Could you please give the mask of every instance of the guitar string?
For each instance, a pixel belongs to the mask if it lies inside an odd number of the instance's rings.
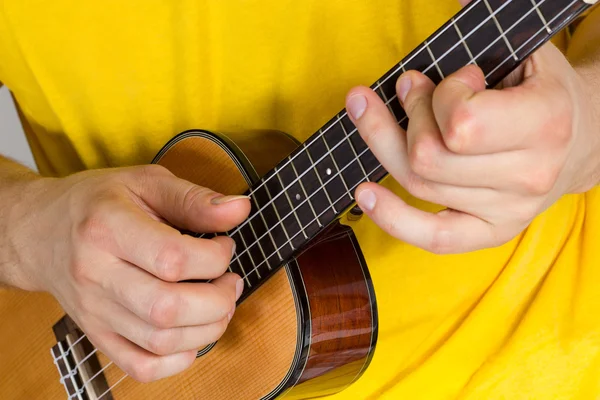
[[[453,46],[432,64],[422,72],[424,73],[428,72],[430,69],[434,68],[436,63],[442,60],[453,50],[457,47],[461,45],[463,41],[470,37],[473,34],[482,26],[491,19],[506,6],[514,0],[510,0],[506,3],[505,3],[492,14],[488,17],[481,23],[474,28],[473,30],[463,37],[462,41],[460,41]],[[342,143],[346,140],[350,138],[353,134],[357,132],[356,128],[349,132],[340,143],[331,148],[330,151],[326,152],[321,158],[314,163],[316,165],[323,159],[329,155]],[[246,249],[239,253],[237,258],[232,259],[231,264],[238,260],[240,256],[246,252],[250,248],[256,245],[268,232],[265,232],[262,236],[255,241],[250,244]],[[525,18],[535,11],[535,9],[532,9],[523,16],[518,20],[509,28],[504,32],[506,33],[510,32],[513,28],[519,24]],[[498,37],[489,45],[473,58],[476,59],[488,50],[492,46],[502,38]],[[291,214],[299,209],[312,195],[311,195],[285,216],[280,220],[284,220]],[[284,188],[283,187],[283,191],[287,190],[303,176],[308,172],[304,172],[297,178]],[[339,172],[332,176],[331,176],[329,180],[323,184],[323,190],[325,190],[325,186],[329,183],[341,173]],[[397,98],[397,95],[394,95],[384,104],[388,105]],[[261,210],[272,203],[281,193],[274,198],[262,207]],[[341,171],[342,171],[356,161],[358,159],[354,159],[346,165]],[[485,77],[488,77],[499,68],[507,61],[505,59],[504,62],[497,67],[497,68]],[[243,225],[242,223],[238,228],[232,232],[229,236],[231,236],[237,232]],[[376,88],[380,87],[387,80],[382,80]],[[412,60],[412,58],[400,64],[405,65]],[[404,122],[408,117],[404,117],[398,122],[400,123]],[[547,0],[541,0],[538,5],[538,6],[544,3]],[[562,12],[554,18],[551,22],[552,22],[562,14]],[[66,353],[67,355],[73,345],[69,347]],[[277,225],[281,224],[281,221],[269,230],[270,231]],[[362,156],[366,151],[363,151],[358,157]],[[260,211],[260,210],[255,213],[255,217]],[[441,35],[438,35],[434,38],[436,39]],[[273,256],[272,253],[267,259]],[[432,43],[434,39],[428,42]],[[334,203],[340,200],[338,198]],[[392,76],[395,72],[389,75]],[[458,19],[454,20],[458,22]],[[400,70],[403,67],[399,67]],[[246,222],[248,222],[251,216]],[[523,46],[518,49],[520,50]],[[396,73],[398,70],[396,68]],[[80,341],[83,337],[79,339]]]
[[[437,40],[440,36],[453,26],[455,23],[461,19],[478,4],[485,0],[476,0],[467,5],[465,12],[461,14],[455,19],[453,23],[445,27],[432,38],[430,42]],[[329,126],[314,137],[310,143],[305,143],[305,147],[307,148],[314,143],[329,130],[333,126]],[[403,68],[400,64],[391,74],[375,86],[374,90],[378,89],[393,75]],[[260,182],[253,190],[249,192],[250,196],[258,189],[268,182],[274,176],[271,176]],[[416,50],[416,52],[402,64],[407,64],[420,54],[425,49],[424,47]],[[300,154],[298,153],[292,157],[284,164],[279,168],[284,168],[296,158]],[[345,111],[340,119],[347,115]],[[514,0],[509,0],[508,3],[512,2]],[[504,8],[504,4],[500,9]],[[474,30],[478,28],[477,26]]]
[[[384,84],[394,75],[421,53],[424,49],[424,47],[419,49],[405,61],[400,63],[389,76],[382,80],[375,86],[373,90],[377,90]],[[497,10],[476,27],[464,37],[465,40],[476,31],[484,24],[492,18],[495,14],[503,9],[506,5],[514,0],[510,0],[504,4]],[[429,41],[430,44],[436,40],[451,27],[464,16],[469,13],[465,12],[454,19],[453,23],[448,25]],[[334,124],[326,128],[316,135],[310,143],[304,144],[305,150],[333,127]],[[264,180],[248,194],[251,195],[258,189],[268,182],[273,176],[271,176]],[[475,0],[467,6],[469,11],[477,4],[482,2],[484,0]],[[331,150],[313,164],[316,164],[337,148],[339,144],[331,148]],[[283,168],[293,161],[299,154],[297,154],[288,159],[285,164],[279,168]],[[437,61],[439,61],[460,44],[460,42],[456,44]],[[268,203],[248,219],[251,219],[257,215],[263,209],[271,203]],[[346,136],[345,140],[356,131],[356,129]],[[66,355],[69,353],[74,344],[67,349]],[[348,114],[344,111],[342,116],[339,119],[343,118]],[[237,227],[239,230],[247,221]],[[237,230],[236,228],[230,235],[236,234]],[[295,180],[289,185],[293,185],[297,180]],[[278,194],[273,200],[274,200],[281,194]],[[547,0],[542,0],[540,4],[544,2]],[[79,340],[83,340],[82,336]],[[394,96],[390,101],[394,99]],[[428,69],[423,72],[426,72],[429,68]]]
[[[282,248],[291,243],[292,240],[302,232],[298,232],[291,238],[290,238],[274,252],[270,255],[263,261],[243,276],[242,279],[245,279],[259,267],[278,252]],[[517,49],[516,52],[520,51],[522,49],[532,40],[540,33],[547,29],[544,27],[539,30]],[[501,62],[501,64],[492,71],[485,76],[486,79],[492,75],[500,66],[505,64],[508,61],[514,57],[510,55]],[[573,0],[571,4],[549,22],[548,24],[552,23],[564,13],[569,8],[579,0]],[[311,224],[317,220],[319,216],[323,215],[323,214],[329,210],[327,209],[322,212],[315,218],[309,222],[307,226]],[[527,17],[528,14],[518,20],[507,32]],[[347,165],[344,169],[356,161],[360,162],[357,157]],[[493,45],[493,42],[488,48],[484,50],[476,56],[478,57]],[[334,202],[336,203],[344,197],[348,193],[345,193],[339,198]],[[380,165],[373,170],[367,175],[370,175],[382,166]],[[351,190],[366,181],[362,180],[354,186]],[[361,154],[366,152],[369,149],[365,149]],[[539,4],[541,4],[546,0],[542,0]],[[337,176],[343,169],[336,174]],[[406,119],[405,117],[400,123]],[[284,220],[289,214],[283,218]],[[309,198],[315,194],[313,193]],[[281,220],[278,224],[282,223]],[[334,175],[330,180],[334,178]],[[536,10],[531,10],[532,12]],[[301,205],[300,204],[296,209]]]
[[[441,56],[442,57],[432,59],[433,63],[422,72],[427,72],[433,68],[457,47],[461,46],[464,41],[474,34],[486,23],[490,21],[501,11],[510,4],[514,0],[509,0],[492,13],[483,21],[468,33]],[[229,236],[233,235],[240,231],[243,227],[259,216],[262,211],[270,205],[274,204],[275,200],[284,194],[287,189],[297,182],[311,170],[307,169],[296,178],[285,188],[262,206],[231,232]],[[302,144],[303,149],[293,156],[288,159],[282,166],[278,167],[280,170],[291,163],[294,159],[302,153],[308,151],[308,147],[332,128],[339,122],[334,122],[326,128],[321,130],[309,144]],[[423,46],[412,56],[407,60],[398,64],[397,68],[385,78],[380,80],[373,90],[376,91],[394,75],[401,70],[428,46]],[[332,147],[322,156],[316,161],[312,163],[312,167],[316,166],[320,162],[328,156],[357,130],[355,129],[344,137],[344,139]],[[265,178],[247,194],[251,196],[261,187],[277,174]],[[338,118],[338,121],[347,116],[347,112],[345,109]],[[440,35],[427,42],[430,46]],[[386,104],[398,97],[393,95]],[[456,24],[457,19],[449,25],[449,27]],[[526,14],[528,15],[536,9],[532,9]],[[475,58],[479,57],[484,52],[480,52]],[[540,5],[547,0],[542,0]],[[502,37],[501,35],[494,43]]]
[[[533,35],[517,49],[514,51],[516,52],[520,51],[527,45],[539,34],[547,28],[544,27],[539,30]],[[573,0],[569,5],[547,23],[549,25],[555,21],[579,0]],[[508,61],[513,58],[511,55],[506,58],[492,71],[486,75],[486,79],[494,73]],[[129,375],[126,374],[123,376],[105,392],[97,399],[99,400],[124,379]],[[510,31],[510,30],[524,19],[528,14],[535,10],[532,10],[526,15],[520,19],[512,26],[506,32]],[[94,377],[88,380],[83,386],[89,383],[98,376],[101,371],[99,371]],[[345,193],[334,202],[337,202],[347,195]],[[369,175],[376,171],[381,165],[372,170],[368,175]],[[538,3],[540,5],[547,0],[543,0]],[[85,332],[82,337],[77,340],[82,340],[85,336]],[[112,360],[104,369],[103,370],[112,364]],[[350,165],[358,159],[354,159],[351,163],[347,164]],[[250,271],[244,278],[249,274],[254,271]],[[358,186],[362,181],[357,184],[354,187]],[[514,0],[508,0],[509,3]],[[311,223],[315,221],[315,219],[312,220]],[[289,242],[294,238],[292,238],[287,242]],[[269,258],[275,254],[274,252]],[[93,353],[98,349],[96,349],[91,353]],[[298,235],[298,232],[294,237]],[[406,120],[404,118],[402,121]],[[288,244],[286,243],[284,246]],[[323,213],[319,214],[322,215]]]
[[[260,244],[260,240],[270,233],[275,228],[280,225],[283,227],[283,221],[295,212],[314,195],[321,189],[319,189],[306,198],[281,219],[258,238],[239,252],[232,260],[230,264],[232,264],[239,260],[239,258],[253,247]],[[350,138],[353,134],[357,132],[356,128],[349,133],[336,145],[332,147],[330,151],[326,152],[313,166],[317,164],[324,158],[331,154],[333,150]],[[278,196],[286,191],[294,185],[301,178],[311,170],[307,169],[288,185],[282,189],[282,191]],[[354,158],[340,171],[336,174],[332,176],[322,185],[322,189],[326,191],[326,185],[331,182],[338,176],[341,171],[356,161]],[[499,41],[502,40],[502,36],[496,39],[474,57],[475,60],[483,54]],[[532,9],[514,23],[510,28],[505,31],[505,34],[509,32],[529,15],[536,10]],[[276,196],[252,216],[258,215],[262,209],[275,201]],[[462,44],[460,42],[445,53],[438,61],[442,59],[453,50],[457,46]],[[398,95],[393,95],[389,100],[385,102],[386,106],[396,99]],[[233,236],[245,224],[241,224],[237,229],[231,232],[228,236]],[[435,62],[423,71],[424,74],[435,67]],[[400,124],[405,121],[408,117],[406,116],[399,121]],[[363,151],[358,157],[362,156],[367,151]],[[248,222],[253,217],[249,217],[244,223]],[[493,74],[492,73],[486,75],[486,79]],[[267,260],[274,255],[272,254],[267,257]],[[540,5],[547,0],[542,0]],[[310,225],[314,220],[307,224]],[[468,35],[463,38],[466,39]]]

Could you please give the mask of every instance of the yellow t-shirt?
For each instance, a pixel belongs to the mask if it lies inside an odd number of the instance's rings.
[[[164,1],[0,0],[0,80],[12,90],[20,106],[27,136],[41,173],[60,176],[85,169],[148,163],[164,143],[179,132],[193,127],[224,131],[269,128],[288,132],[303,141],[342,107],[347,90],[357,84],[370,84],[459,9],[453,0],[370,0],[236,1],[196,0]],[[380,327],[378,346],[370,368],[358,382],[332,399],[502,399],[597,398],[600,394],[600,210],[600,190],[581,195],[568,195],[536,219],[522,235],[502,247],[462,255],[436,256],[390,238],[366,218],[353,223],[372,274],[379,307]],[[384,184],[401,194],[401,188],[390,178]]]

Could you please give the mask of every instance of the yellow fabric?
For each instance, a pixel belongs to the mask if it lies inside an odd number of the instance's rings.
[[[62,175],[89,168],[114,167],[148,162],[167,140],[180,131],[198,127],[219,130],[271,128],[289,132],[302,141],[342,107],[346,91],[355,84],[370,84],[459,9],[452,0],[371,0],[235,1],[197,0],[163,1],[0,0],[0,80],[12,90],[21,107],[28,138],[42,174]],[[564,399],[588,399],[600,397],[600,245],[600,191],[565,197],[534,221],[527,231],[503,247],[462,255],[434,256],[386,236],[366,218],[351,224],[357,233],[373,277],[379,307],[380,327],[378,347],[370,367],[358,382],[332,399]],[[385,184],[402,194],[401,188],[389,178]]]

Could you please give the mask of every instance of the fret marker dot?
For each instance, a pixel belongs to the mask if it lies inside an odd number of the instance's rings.
[[[332,173],[332,170],[329,168],[326,169],[326,173],[329,177]]]
[[[296,200],[300,201],[302,197],[300,194],[296,194],[295,199],[296,197]]]

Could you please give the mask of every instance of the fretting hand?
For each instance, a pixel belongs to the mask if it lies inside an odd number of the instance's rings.
[[[352,89],[347,98],[347,108],[362,137],[385,168],[413,196],[449,208],[434,215],[412,208],[388,190],[374,183],[361,184],[356,192],[357,203],[382,228],[395,237],[434,253],[457,253],[498,246],[518,235],[534,218],[566,193],[584,192],[597,185],[600,171],[600,119],[594,110],[586,84],[558,49],[548,43],[504,82],[505,89],[485,90],[484,75],[477,66],[468,66],[448,77],[438,86],[418,71],[410,71],[401,76],[396,85],[398,96],[410,119],[407,133],[400,128],[380,98],[370,89],[362,87]]]
[[[48,291],[56,297],[67,312],[86,333],[93,344],[133,378],[146,382],[176,374],[193,364],[197,350],[217,340],[224,332],[235,310],[235,303],[244,287],[240,277],[227,271],[234,247],[233,241],[227,237],[199,239],[181,234],[170,225],[197,232],[224,232],[241,223],[249,215],[250,201],[239,196],[224,197],[212,191],[179,179],[160,166],[151,166],[83,172],[63,179],[42,178],[29,183],[22,191],[23,202],[16,207],[7,234],[14,244],[9,252],[18,264],[22,279],[18,282],[23,289]],[[188,279],[215,279],[210,283],[176,283]]]

